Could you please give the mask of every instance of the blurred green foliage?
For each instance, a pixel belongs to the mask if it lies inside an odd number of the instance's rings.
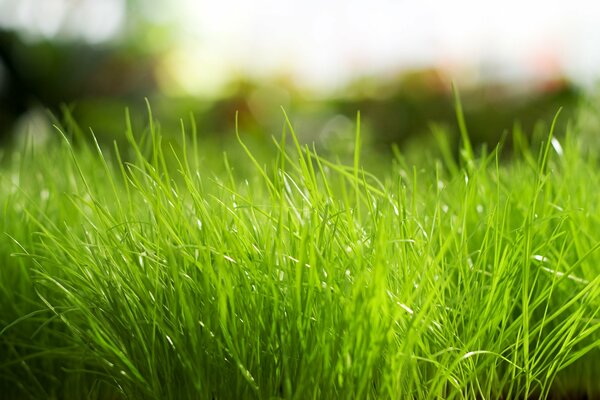
[[[173,39],[169,34],[169,28],[148,21],[135,12],[140,7],[136,1],[128,3],[128,22],[124,33],[118,40],[92,45],[76,41],[45,40],[28,41],[17,31],[0,31],[0,140],[30,131],[35,134],[42,130],[39,121],[47,117],[46,110],[60,119],[66,109],[87,133],[91,127],[101,140],[120,139],[125,128],[124,109],[129,108],[136,124],[145,124],[145,98],[149,98],[156,118],[161,121],[164,133],[179,133],[180,119],[192,115],[202,135],[231,135],[235,128],[236,114],[242,133],[262,137],[279,136],[284,121],[280,107],[284,107],[293,120],[301,138],[334,153],[343,152],[353,134],[355,114],[360,111],[362,115],[362,127],[365,137],[377,148],[387,152],[394,143],[405,147],[426,145],[433,140],[432,131],[444,132],[456,144],[457,134],[450,85],[443,72],[434,69],[403,72],[390,79],[365,78],[356,80],[344,91],[333,94],[328,98],[313,98],[283,78],[257,82],[241,77],[227,96],[219,99],[202,99],[191,96],[174,97],[165,93],[164,83],[160,80],[162,55]],[[468,128],[474,142],[493,145],[518,122],[526,134],[533,133],[539,120],[548,122],[560,107],[564,108],[561,124],[567,122],[579,99],[579,91],[566,80],[559,78],[544,85],[525,90],[509,85],[490,83],[475,87],[461,89]],[[46,132],[53,129],[46,124]]]

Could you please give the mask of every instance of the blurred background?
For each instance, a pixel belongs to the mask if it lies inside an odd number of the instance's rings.
[[[478,1],[332,0],[275,1],[130,0],[0,0],[0,141],[13,142],[28,133],[41,140],[52,133],[51,120],[69,111],[85,131],[91,126],[99,138],[112,139],[124,133],[124,108],[130,108],[135,124],[143,126],[146,116],[144,98],[148,98],[164,131],[179,132],[179,118],[194,119],[202,135],[232,135],[237,111],[242,133],[262,137],[279,136],[284,122],[280,107],[284,107],[302,138],[332,152],[352,141],[356,111],[361,111],[363,134],[374,147],[387,151],[392,143],[406,147],[427,144],[438,126],[452,138],[457,137],[451,88],[452,81],[459,87],[469,129],[475,141],[493,145],[517,123],[526,133],[545,128],[560,106],[564,107],[563,125],[574,111],[583,94],[594,90],[600,74],[600,3],[578,0],[568,2],[533,0]]]

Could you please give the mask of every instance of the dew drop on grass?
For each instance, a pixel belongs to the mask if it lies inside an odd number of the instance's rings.
[[[174,344],[171,338],[167,335],[165,335],[166,339],[169,343],[174,350],[175,348]]]
[[[42,201],[45,201],[49,199],[50,193],[48,189],[43,189],[40,194],[40,197]]]
[[[553,147],[557,154],[561,157],[563,156],[563,149],[560,143],[557,139],[553,137],[551,140],[551,143]]]
[[[479,203],[476,207],[477,214],[478,213],[480,214],[483,213],[484,209],[482,205],[480,204]]]
[[[251,374],[249,370],[245,368],[243,364],[239,363],[238,362],[238,366],[244,375],[247,380],[252,383],[256,382],[255,381],[254,377]]]
[[[199,219],[198,218],[196,222],[199,230],[202,230],[202,221]]]
[[[147,255],[146,252],[139,253],[138,260],[140,267],[144,268],[144,257]]]
[[[414,312],[411,308],[404,304],[399,302],[397,302],[397,306],[398,305],[408,313],[413,316]]]
[[[181,275],[188,280],[193,281],[193,279],[186,273],[182,273]]]
[[[470,351],[465,354],[462,358],[462,359],[466,359],[476,355],[482,354],[486,354],[486,351],[482,351],[480,350],[478,351]]]

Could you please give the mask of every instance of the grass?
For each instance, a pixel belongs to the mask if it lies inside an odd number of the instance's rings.
[[[598,157],[575,124],[556,139],[552,131],[530,145],[517,128],[513,135],[513,157],[500,160],[500,150],[478,154],[469,143],[464,120],[459,112],[463,143],[458,162],[440,133],[440,158],[426,157],[418,166],[408,165],[400,153],[382,169],[370,174],[362,166],[360,128],[355,134],[355,150],[350,162],[330,161],[298,141],[288,120],[281,138],[268,150],[247,144],[245,138],[224,156],[187,125],[179,138],[163,136],[153,121],[141,136],[127,128],[128,145],[120,149],[73,141],[67,133],[46,145],[3,154],[0,184],[0,389],[9,398],[169,399],[256,398],[508,398],[600,396],[600,385],[594,372],[600,369],[600,222]]]

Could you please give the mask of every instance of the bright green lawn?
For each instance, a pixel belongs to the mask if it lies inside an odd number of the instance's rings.
[[[518,131],[510,138],[514,156],[500,160],[496,152],[477,156],[466,141],[457,164],[441,141],[442,161],[426,158],[419,166],[406,165],[401,155],[374,176],[363,170],[359,150],[347,165],[322,159],[295,141],[289,134],[258,160],[240,143],[227,158],[209,144],[197,143],[193,134],[167,140],[152,125],[144,136],[128,131],[130,146],[117,150],[58,139],[45,147],[4,154],[0,174],[0,297],[0,392],[11,398],[107,399],[438,398],[517,398],[545,396],[600,395],[600,159],[577,129],[528,145]]]

